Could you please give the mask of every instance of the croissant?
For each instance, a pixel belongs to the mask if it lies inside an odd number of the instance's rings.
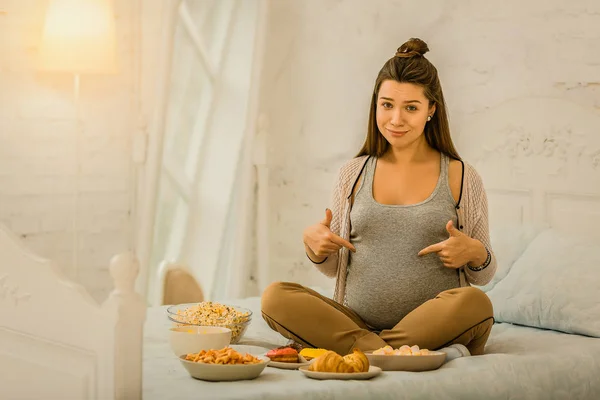
[[[308,368],[310,371],[321,372],[350,373],[361,372],[367,372],[369,369],[369,362],[366,356],[358,349],[354,349],[353,353],[343,357],[333,351],[328,351],[316,359]]]
[[[358,349],[355,348],[352,354],[347,355],[343,357],[344,361],[349,365],[355,369],[355,372],[368,372],[369,368],[369,361],[365,354]]]

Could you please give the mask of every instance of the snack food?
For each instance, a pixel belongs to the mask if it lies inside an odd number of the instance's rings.
[[[257,358],[250,354],[243,355],[230,347],[226,347],[219,350],[203,350],[198,353],[190,353],[185,356],[185,360],[194,362],[210,364],[225,364],[229,365],[252,364],[257,364],[263,362],[261,359]]]
[[[181,322],[194,325],[204,325],[211,326],[217,324],[234,324],[244,322],[249,319],[249,313],[239,311],[234,307],[221,304],[221,303],[208,301],[199,303],[184,309],[185,310],[178,310],[177,315],[181,317]]]
[[[171,312],[170,318],[180,326],[190,325],[207,326],[220,326],[229,328],[232,332],[231,342],[236,343],[239,339],[247,327],[251,318],[250,312],[242,311],[235,307],[226,305],[216,302],[212,302],[208,301],[195,304],[188,307]]]
[[[347,355],[343,357],[333,351],[326,351],[326,353],[318,357],[308,368],[309,371],[320,372],[351,373],[367,372],[369,369],[369,362],[367,356],[358,349],[354,349],[352,354]]]
[[[371,354],[378,355],[397,355],[416,356],[429,355],[429,349],[420,349],[418,345],[410,346],[404,345],[397,349],[394,349],[389,345],[382,348],[376,350]]]
[[[320,348],[304,348],[298,353],[308,361],[313,360],[311,359],[316,358],[326,353],[328,350]]]
[[[293,341],[283,346],[278,347],[279,349],[283,348],[287,348],[287,347],[295,349],[298,353],[300,353],[304,347],[304,346],[299,343]]]
[[[298,353],[296,350],[290,347],[285,347],[283,348],[279,348],[271,350],[266,353],[266,358],[267,357],[273,361],[280,362],[295,363],[299,363]]]

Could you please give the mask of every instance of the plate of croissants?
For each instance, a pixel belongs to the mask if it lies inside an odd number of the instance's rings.
[[[365,354],[358,349],[353,349],[353,353],[343,356],[333,351],[328,351],[316,358],[310,365],[300,367],[299,370],[309,378],[324,380],[328,379],[349,380],[360,380],[369,379],[374,377],[381,373],[381,368],[369,364],[369,361]]]

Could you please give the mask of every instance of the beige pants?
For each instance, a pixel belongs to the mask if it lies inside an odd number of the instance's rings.
[[[378,333],[371,331],[358,315],[352,310],[299,284],[286,282],[276,282],[267,287],[262,296],[262,316],[269,326],[287,338],[292,339],[306,346],[329,349],[343,355],[348,354],[355,346],[363,351],[371,351],[389,345],[395,348],[405,345],[417,345],[422,348],[433,350],[457,343],[465,345],[473,355],[482,355],[493,324],[493,311],[491,302],[485,293],[475,287],[464,287],[445,291],[418,307],[406,316],[391,329]]]

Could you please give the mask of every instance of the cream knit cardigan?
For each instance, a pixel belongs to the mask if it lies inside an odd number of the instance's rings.
[[[483,286],[491,280],[496,270],[496,260],[490,244],[488,218],[488,208],[486,195],[481,178],[472,166],[464,162],[464,178],[460,202],[457,209],[458,217],[458,229],[470,237],[479,240],[490,251],[491,261],[488,266],[480,271],[475,272],[464,266],[459,268],[460,286],[467,286],[473,284]],[[361,156],[351,160],[341,167],[333,193],[331,206],[332,218],[330,228],[332,232],[349,241],[350,228],[351,195],[354,186],[358,179],[369,156]],[[319,264],[313,263],[325,276],[337,278],[334,295],[334,301],[344,304],[349,250],[343,247],[339,251],[331,255],[323,262]]]

